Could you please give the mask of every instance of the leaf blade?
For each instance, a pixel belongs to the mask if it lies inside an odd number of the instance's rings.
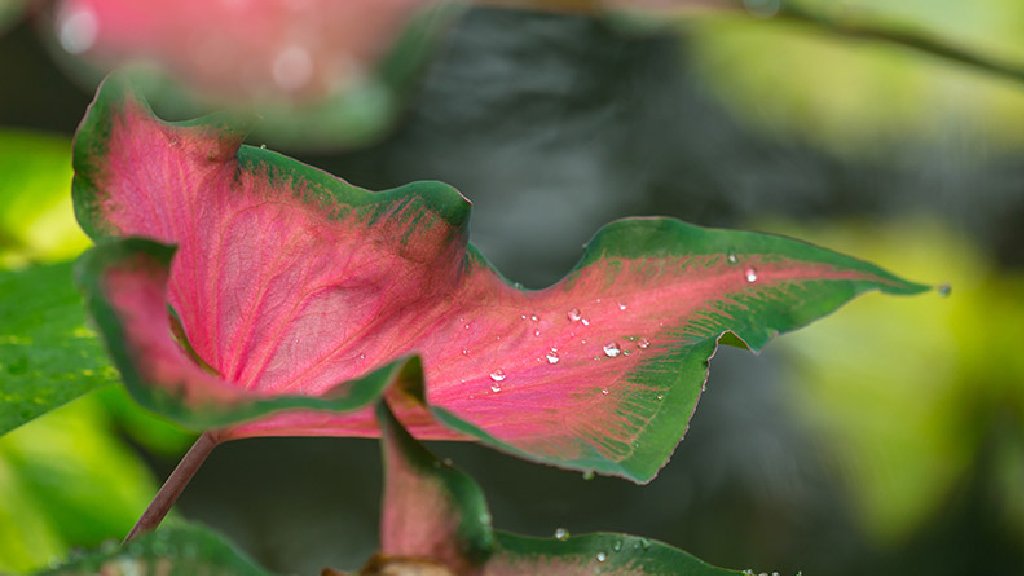
[[[87,327],[80,295],[72,288],[70,263],[31,266],[20,270],[0,270],[0,328],[0,435],[96,388],[119,381],[116,373],[112,368],[94,332]]]

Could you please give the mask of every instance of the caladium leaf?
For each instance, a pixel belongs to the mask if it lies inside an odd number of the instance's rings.
[[[285,0],[263,0],[259,2],[153,1],[142,4],[128,0],[61,0],[54,9],[56,38],[66,52],[95,67],[107,71],[126,63],[146,63],[144,77],[159,105],[180,113],[213,105],[247,115],[255,131],[275,142],[287,142],[293,147],[354,145],[380,135],[399,111],[404,94],[413,83],[436,42],[460,8],[441,0],[315,0],[298,3]]]
[[[385,468],[385,485],[381,527],[381,555],[372,562],[378,566],[413,564],[441,566],[454,574],[522,576],[538,574],[579,575],[599,574],[641,576],[645,574],[707,576],[737,575],[741,572],[713,567],[687,553],[651,539],[611,533],[591,534],[575,537],[560,533],[553,539],[532,538],[492,531],[490,517],[481,489],[470,477],[440,461],[420,444],[405,429],[383,401],[378,408]]]
[[[199,525],[176,521],[169,522],[158,531],[143,536],[119,546],[113,543],[99,550],[81,554],[68,560],[63,565],[38,573],[47,576],[64,576],[98,574],[106,576],[126,576],[139,574],[186,575],[205,574],[223,576],[266,576],[270,574],[214,532]]]
[[[186,423],[222,426],[221,439],[263,435],[377,435],[371,408],[348,414],[292,412],[231,424],[270,411],[277,396],[319,397],[363,386],[358,378],[371,378],[382,391],[381,367],[415,353],[423,363],[404,364],[408,377],[423,376],[427,406],[408,401],[395,406],[415,436],[427,439],[476,439],[533,460],[647,481],[656,474],[683,435],[706,379],[708,362],[723,334],[757,351],[774,335],[801,327],[867,290],[909,295],[927,289],[859,260],[781,236],[700,228],[667,218],[626,219],[608,225],[593,238],[578,265],[561,281],[541,291],[522,290],[503,279],[467,241],[468,201],[447,185],[425,181],[385,192],[369,192],[276,153],[240,144],[241,137],[210,120],[171,125],[156,119],[125,84],[114,77],[102,86],[75,138],[73,197],[81,226],[96,240],[140,236],[178,246],[177,253],[147,240],[124,240],[99,247],[83,261],[81,277],[97,321],[126,380],[144,397],[143,389],[175,390],[182,404],[148,401]],[[170,305],[182,346],[173,339],[165,305]],[[262,409],[239,408],[258,398]],[[300,407],[292,398],[279,407]]]

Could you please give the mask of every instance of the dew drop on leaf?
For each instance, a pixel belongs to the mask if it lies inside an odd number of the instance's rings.
[[[507,376],[500,368],[491,373],[490,376],[491,380],[495,382],[500,382],[505,380]]]
[[[573,322],[577,322],[582,319],[581,312],[578,308],[573,308],[568,312],[567,316],[569,320]]]
[[[530,320],[534,322],[540,321],[539,320],[539,316],[535,314],[533,314],[530,316]]]
[[[554,532],[554,538],[560,541],[564,541],[568,539],[570,535],[569,531],[564,528],[556,528]]]
[[[639,349],[645,349],[649,348],[650,344],[649,340],[646,339],[646,338],[642,338],[638,341],[637,345]]]
[[[727,263],[732,265],[737,263],[738,262],[738,258],[736,254],[732,251],[730,250],[727,255],[726,258]]]
[[[596,556],[596,560],[599,562],[603,562],[606,560],[607,556],[605,552],[603,551],[599,551]]]
[[[583,479],[589,481],[589,480],[593,480],[595,476],[595,474],[593,470],[587,470],[583,472]]]
[[[621,353],[621,349],[618,343],[613,342],[604,345],[603,350],[605,355],[611,358],[617,357]]]
[[[624,303],[619,303],[618,306],[619,310],[621,310],[623,311],[627,309],[627,305]]]
[[[549,364],[556,364],[561,360],[557,353],[557,350],[553,349],[545,356]]]
[[[758,273],[756,269],[752,267],[750,267],[745,270],[745,278],[748,283],[755,283],[758,279]]]
[[[605,396],[609,395],[610,391],[606,388],[602,388],[601,390],[601,394]]]

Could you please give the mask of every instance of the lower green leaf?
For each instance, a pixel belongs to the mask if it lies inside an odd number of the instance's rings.
[[[621,534],[601,533],[572,537],[560,530],[553,539],[534,538],[492,531],[490,516],[480,487],[467,475],[440,461],[409,434],[383,401],[378,409],[386,473],[381,528],[382,555],[376,558],[363,574],[388,574],[383,568],[415,565],[444,567],[452,574],[476,574],[488,576],[555,574],[562,576],[602,574],[640,576],[649,575],[726,576],[742,572],[714,567],[685,552],[654,540]],[[418,391],[407,387],[405,392],[415,396]]]
[[[267,572],[215,532],[201,526],[182,522],[168,523],[161,529],[120,546],[114,545],[70,559],[62,566],[39,573],[48,576],[63,576],[93,574],[102,574],[106,576],[124,576],[140,574],[158,574],[162,576],[191,576],[199,574],[223,576],[270,576]]]

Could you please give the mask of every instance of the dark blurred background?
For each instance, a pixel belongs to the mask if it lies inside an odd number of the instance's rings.
[[[1024,80],[949,61],[898,41],[849,38],[828,27],[790,21],[777,2],[747,2],[748,11],[702,11],[625,17],[592,9],[567,11],[477,6],[450,17],[409,79],[389,84],[396,104],[387,121],[362,141],[305,146],[302,134],[259,130],[249,141],[278,149],[365,187],[381,190],[419,179],[442,179],[473,200],[472,239],[506,276],[535,288],[551,283],[569,270],[589,237],[606,221],[629,215],[665,214],[703,225],[750,228],[788,233],[881,263],[904,276],[954,287],[949,298],[888,299],[870,295],[804,331],[783,337],[760,356],[722,349],[712,363],[710,382],[685,439],[658,478],[645,487],[526,463],[473,444],[435,445],[485,487],[497,527],[524,533],[624,531],[664,540],[716,565],[787,574],[1024,575],[1024,363],[1018,349],[1024,326]],[[375,551],[380,475],[376,442],[350,439],[253,439],[219,446],[180,499],[179,513],[222,531],[269,568],[285,573],[316,573],[322,567],[355,568]],[[119,537],[121,533],[72,537],[30,500],[42,493],[3,478],[33,457],[62,458],[58,449],[34,457],[29,440],[44,431],[59,439],[71,421],[94,428],[110,451],[82,452],[82,432],[60,444],[108,475],[74,480],[96,483],[94,507],[102,511],[122,467],[134,480],[132,495],[116,501],[129,522],[188,445],[188,434],[136,412],[117,390],[104,389],[0,439],[0,535],[10,535],[8,551],[30,537],[46,543],[0,566],[15,572],[48,563],[91,538]],[[67,142],[84,112],[104,63],[64,55],[67,16],[51,6],[13,17],[0,37],[0,134]],[[996,0],[965,5],[955,2],[848,2],[878,26],[898,34],[924,31],[939,42],[1024,64],[1024,6]]]

